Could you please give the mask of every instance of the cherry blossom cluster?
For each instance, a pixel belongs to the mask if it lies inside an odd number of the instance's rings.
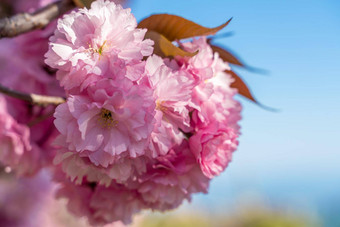
[[[117,221],[131,223],[132,215],[146,209],[165,211],[180,206],[185,199],[190,201],[193,193],[207,193],[210,180],[224,171],[238,145],[239,125],[241,106],[233,97],[238,92],[230,86],[234,79],[225,71],[231,69],[211,48],[205,36],[177,43],[183,50],[197,54],[192,57],[163,58],[152,53],[154,41],[144,38],[147,30],[138,28],[136,20],[130,11],[111,1],[100,0],[93,2],[90,9],[78,9],[64,16],[44,30],[32,32],[14,39],[4,39],[0,41],[0,63],[4,73],[0,75],[1,84],[20,91],[67,97],[65,102],[56,108],[35,106],[0,94],[0,163],[20,175],[35,175],[41,168],[48,167],[53,170],[54,179],[59,185],[57,197],[68,198],[68,209],[78,216],[86,216],[92,225],[103,225]],[[39,6],[48,1],[39,0]]]
[[[207,192],[209,180],[223,171],[231,160],[232,152],[236,149],[239,130],[237,122],[240,118],[240,104],[232,98],[237,91],[230,87],[231,77],[223,72],[230,67],[213,53],[207,42],[206,38],[202,37],[181,45],[184,50],[194,52],[198,50],[198,54],[191,58],[183,57],[172,59],[162,58],[152,54],[152,41],[144,38],[147,29],[138,29],[136,21],[130,11],[108,1],[97,1],[92,4],[91,9],[81,9],[65,16],[58,22],[58,28],[50,40],[50,48],[46,55],[46,63],[51,67],[57,69],[57,78],[68,96],[66,102],[57,107],[55,114],[55,125],[60,133],[56,141],[59,150],[54,161],[60,168],[58,175],[63,186],[58,195],[69,198],[69,205],[74,212],[88,217],[92,224],[103,224],[121,220],[127,223],[131,222],[131,215],[143,209],[164,210],[175,208],[181,204],[184,199],[190,200],[192,193]]]

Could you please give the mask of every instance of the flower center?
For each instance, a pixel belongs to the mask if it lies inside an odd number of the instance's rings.
[[[104,48],[108,45],[105,43],[107,43],[106,39],[101,46],[98,47],[100,48],[95,48],[91,46],[93,45],[89,44],[89,46],[88,51],[93,54],[93,53],[97,53],[102,56],[103,54],[103,52]]]
[[[167,111],[167,107],[163,106],[164,101],[161,101],[157,100],[156,103],[156,109],[162,111],[163,112]]]
[[[100,55],[102,55],[103,49],[105,46],[107,41],[105,40],[102,45],[101,45],[97,51]]]
[[[113,118],[113,113],[111,111],[104,108],[102,108],[100,114],[100,118],[98,119],[98,123],[99,123],[101,127],[106,128],[111,128],[117,126],[118,122],[118,121]]]

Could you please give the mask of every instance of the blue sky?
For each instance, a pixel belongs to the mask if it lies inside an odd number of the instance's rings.
[[[239,55],[249,65],[262,68],[270,72],[265,75],[257,74],[234,67],[248,83],[257,99],[265,105],[279,109],[277,113],[267,111],[239,97],[243,107],[242,134],[239,148],[226,172],[212,182],[210,193],[198,199],[210,204],[216,201],[227,203],[229,198],[254,191],[260,193],[269,201],[278,201],[282,200],[294,203],[298,206],[305,203],[315,205],[316,209],[322,213],[325,206],[331,205],[326,201],[340,202],[340,42],[340,1],[332,0],[307,1],[303,0],[297,1],[292,0],[280,1],[250,0],[180,1],[134,0],[131,5],[132,11],[138,20],[155,13],[167,13],[179,15],[205,26],[213,27],[221,24],[233,16],[232,23],[221,32],[233,31],[233,36],[216,40],[217,43],[228,47]]]

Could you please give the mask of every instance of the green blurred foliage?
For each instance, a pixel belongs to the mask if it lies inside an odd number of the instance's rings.
[[[173,226],[180,227],[206,227],[211,226],[211,222],[207,216],[205,215],[200,214],[196,213],[198,214],[184,214],[176,215],[170,214],[172,215],[166,214],[157,215],[152,214],[145,217],[138,226],[143,227],[175,227]]]
[[[201,211],[199,212],[167,214],[151,214],[143,218],[138,225],[140,227],[215,227],[213,226],[220,227],[320,227],[321,225],[311,218],[306,217],[300,214],[295,214],[287,213],[282,210],[276,210],[260,207],[246,207],[227,215],[220,214],[218,215],[209,215]]]

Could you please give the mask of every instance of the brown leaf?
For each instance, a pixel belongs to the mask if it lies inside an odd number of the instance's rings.
[[[162,35],[154,31],[147,31],[145,38],[149,38],[155,42],[154,47],[154,53],[162,57],[168,57],[183,56],[187,56],[191,57],[198,53],[197,52],[193,53],[187,52],[183,50],[176,46],[166,38]]]
[[[239,94],[243,96],[256,103],[258,103],[256,99],[253,96],[248,87],[242,79],[234,72],[230,70],[226,70],[226,73],[230,74],[234,79],[234,81],[231,85],[232,88],[236,88],[237,89]]]
[[[266,110],[274,112],[278,112],[280,110],[270,107],[266,106],[260,103],[255,99],[250,90],[246,84],[236,73],[231,70],[226,70],[225,72],[230,74],[234,79],[234,81],[231,85],[232,88],[234,88],[238,89],[238,93],[244,97],[250,100],[255,103],[259,106]]]
[[[210,28],[204,27],[191,21],[175,15],[163,14],[156,14],[149,17],[141,21],[138,26],[140,28],[146,28],[149,30],[155,31],[164,36],[170,41],[178,40],[188,38],[199,36],[205,36],[214,34],[228,25],[231,20],[230,18],[226,23],[214,28]]]
[[[89,9],[91,5],[91,3],[95,0],[74,0],[72,1],[76,4],[75,5],[81,8],[85,7]]]
[[[245,65],[236,57],[230,52],[225,49],[218,46],[212,45],[210,44],[211,47],[214,52],[217,52],[222,60],[231,64],[232,64],[244,67]]]

